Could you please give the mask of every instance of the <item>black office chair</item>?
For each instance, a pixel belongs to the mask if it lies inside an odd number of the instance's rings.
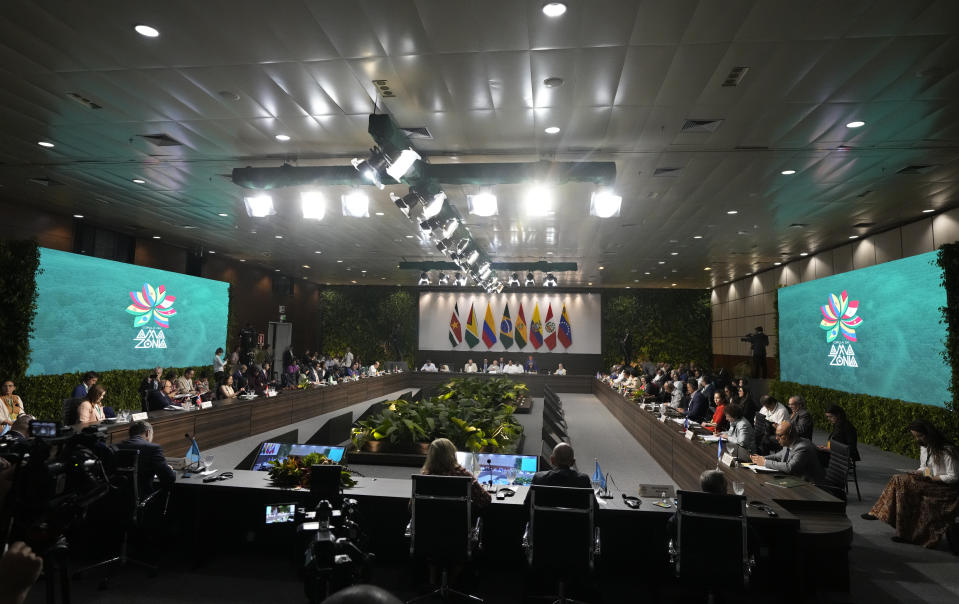
[[[78,411],[79,406],[82,401],[81,398],[72,398],[67,398],[62,401],[62,421],[65,426],[71,426],[77,424],[79,420]]]
[[[845,502],[848,494],[848,479],[851,462],[848,445],[833,441],[829,445],[829,460],[825,470],[825,475],[822,482],[816,485]]]
[[[600,531],[595,525],[595,496],[591,488],[579,488],[533,485],[530,490],[530,519],[523,542],[528,564],[532,570],[547,571],[559,580],[555,603],[580,602],[566,596],[568,579],[588,576],[593,572],[596,558],[600,553]]]
[[[668,549],[670,560],[677,578],[701,584],[703,569],[709,569],[709,577],[722,577],[723,588],[740,589],[748,587],[755,564],[754,556],[749,551],[745,497],[734,495],[719,495],[701,492],[679,491],[676,518],[676,535],[669,541]],[[713,589],[713,582],[708,582],[709,590]],[[710,591],[709,595],[710,601],[715,594]]]
[[[157,566],[129,556],[128,554],[130,534],[144,526],[148,510],[160,505],[161,514],[165,515],[170,491],[164,489],[156,490],[141,499],[139,485],[139,451],[135,449],[118,449],[116,453],[116,469],[111,479],[111,490],[106,503],[122,517],[122,534],[118,554],[112,557],[80,569],[73,574],[76,579],[89,571],[114,565],[124,566],[130,564],[146,568],[152,577],[159,571]],[[101,589],[106,588],[106,578],[100,584]]]
[[[407,604],[438,595],[445,600],[450,594],[472,601],[483,602],[483,598],[452,589],[449,585],[449,571],[453,567],[470,561],[480,542],[482,527],[481,520],[477,520],[475,526],[472,521],[471,488],[473,477],[456,476],[412,475],[412,519],[408,530],[411,557],[422,558],[441,569],[441,579],[439,587],[431,592],[408,600]]]

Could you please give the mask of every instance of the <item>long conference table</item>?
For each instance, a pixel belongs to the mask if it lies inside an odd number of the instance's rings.
[[[767,547],[757,572],[768,571],[767,579],[822,577],[824,566],[833,577],[832,586],[848,586],[848,548],[852,533],[843,502],[809,483],[787,489],[770,484],[766,477],[741,467],[721,467],[730,481],[743,481],[748,501],[763,501],[777,516],[749,508],[749,525],[761,534]],[[409,388],[428,392],[457,374],[405,372],[306,390],[281,392],[277,397],[215,402],[212,408],[192,411],[159,411],[149,413],[155,442],[174,453],[184,447],[184,434],[194,434],[203,449],[222,445]],[[661,422],[655,414],[591,376],[567,376],[520,374],[508,377],[526,383],[533,397],[541,396],[547,383],[554,392],[592,393],[682,489],[698,490],[700,472],[717,467],[716,445],[686,439],[682,427],[672,422]],[[179,478],[173,495],[179,509],[218,509],[218,523],[229,527],[223,535],[207,527],[195,534],[215,535],[218,543],[237,533],[236,526],[261,526],[264,504],[291,501],[310,504],[309,492],[271,487],[266,473],[235,470],[231,481],[204,483],[198,478]],[[648,580],[656,580],[666,561],[666,520],[676,509],[655,507],[655,498],[645,499],[637,511],[626,507],[617,491],[614,498],[601,501],[597,520],[603,532],[605,568],[635,572],[638,564],[649,572]],[[345,494],[358,499],[368,520],[367,531],[377,537],[373,548],[382,556],[398,555],[406,550],[401,533],[408,518],[409,480],[361,477],[358,485]],[[520,539],[525,521],[524,488],[520,488],[513,498],[494,502],[487,511],[487,550],[515,563],[521,563]],[[126,424],[115,424],[106,428],[111,443],[126,439]],[[495,376],[470,374],[483,380]]]

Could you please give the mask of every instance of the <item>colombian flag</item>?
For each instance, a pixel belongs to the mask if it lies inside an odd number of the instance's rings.
[[[543,344],[543,337],[541,320],[538,308],[538,304],[535,304],[529,331],[529,336],[530,342],[535,349],[539,349]]]
[[[523,306],[521,303],[515,327],[515,341],[518,348],[521,349],[525,347],[527,343],[527,328]]]
[[[489,303],[488,302],[483,327],[483,333],[482,338],[489,349],[497,342],[496,334],[494,327],[494,321],[492,311]]]
[[[507,302],[501,322],[499,335],[500,341],[506,349],[510,348],[513,343],[513,324],[510,315],[509,308]]]
[[[473,305],[471,304],[465,331],[465,338],[469,348],[475,347],[479,340],[475,315]]]
[[[458,309],[458,303],[456,303],[450,320],[449,339],[452,347],[456,347],[462,340],[461,326],[458,317],[459,312]]]
[[[559,325],[558,338],[565,348],[569,348],[572,342],[571,327],[564,302]]]
[[[545,340],[545,344],[549,350],[553,350],[556,345],[556,325],[553,319],[553,314],[550,302],[547,313],[544,326],[546,335]]]

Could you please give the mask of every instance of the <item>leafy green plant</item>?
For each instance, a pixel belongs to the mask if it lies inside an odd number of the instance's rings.
[[[277,460],[273,460],[269,462],[268,474],[274,485],[284,488],[293,488],[297,487],[310,488],[311,471],[312,465],[336,465],[336,463],[324,455],[314,452],[300,458],[292,456]],[[356,482],[352,477],[352,472],[344,465],[340,474],[340,485],[343,489],[355,486]]]
[[[937,262],[942,270],[942,284],[946,293],[946,306],[940,308],[941,315],[940,324],[945,324],[946,331],[945,348],[942,354],[947,364],[952,369],[949,389],[952,395],[952,400],[947,401],[948,408],[954,413],[959,413],[956,403],[956,399],[959,395],[959,243],[952,243],[940,246],[937,256]]]
[[[29,364],[30,354],[29,341],[33,328],[33,322],[36,312],[36,277],[39,265],[39,249],[36,241],[13,240],[0,242],[0,380],[11,379],[18,380],[23,376]]]

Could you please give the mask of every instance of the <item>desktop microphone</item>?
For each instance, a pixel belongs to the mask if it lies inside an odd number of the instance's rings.
[[[487,458],[487,469],[489,473],[489,487],[492,491],[494,485],[492,466],[492,462],[491,458]]]

